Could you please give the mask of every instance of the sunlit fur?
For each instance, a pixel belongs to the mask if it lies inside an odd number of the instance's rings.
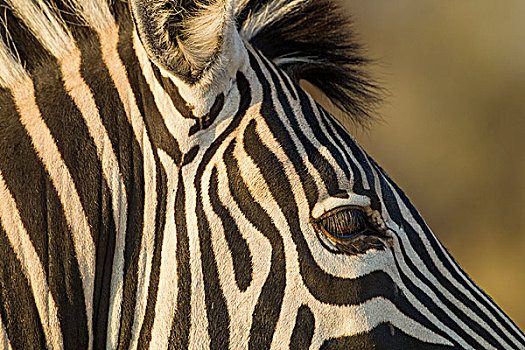
[[[132,12],[125,3],[102,0],[3,0],[6,22],[0,47],[0,309],[0,349],[46,348],[253,349],[454,348],[525,349],[525,336],[497,305],[467,276],[426,225],[404,194],[331,115],[321,108],[297,83],[303,78],[318,86],[355,120],[363,120],[377,100],[376,88],[362,68],[366,62],[352,38],[340,11],[331,0],[255,1],[192,1],[130,0]],[[315,220],[345,206],[362,211],[372,229],[380,233],[372,246],[362,245],[358,252],[340,250],[326,231],[316,229]],[[167,26],[149,26],[144,19],[166,19]],[[184,65],[171,65],[169,56],[184,55]],[[170,44],[152,45],[150,39],[159,37]],[[179,13],[185,14],[182,23],[172,23]]]

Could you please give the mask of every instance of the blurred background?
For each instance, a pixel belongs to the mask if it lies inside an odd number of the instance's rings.
[[[369,70],[389,93],[377,114],[384,120],[373,124],[368,132],[352,129],[363,146],[407,193],[435,233],[470,275],[513,319],[521,328],[525,329],[525,24],[525,1],[454,0],[345,0],[348,11],[352,14],[358,35],[371,57],[378,62]]]

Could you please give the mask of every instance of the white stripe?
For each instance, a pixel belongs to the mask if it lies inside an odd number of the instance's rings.
[[[452,344],[446,339],[433,332],[402,313],[391,301],[381,297],[377,297],[369,300],[362,304],[354,306],[340,307],[313,302],[309,303],[311,310],[316,317],[316,327],[312,341],[311,348],[317,348],[328,338],[346,336],[352,336],[362,333],[371,331],[382,323],[388,322],[408,335],[424,342],[452,346]]]
[[[225,237],[225,231],[229,227],[224,227],[213,210],[205,210],[212,229],[211,240],[217,263],[221,286],[223,290],[230,319],[230,343],[238,345],[239,349],[248,348],[251,327],[253,319],[253,314],[263,286],[270,272],[272,247],[268,239],[249,222],[242,212],[233,198],[227,176],[225,162],[217,163],[219,183],[217,187],[220,202],[228,210],[238,226],[239,232],[246,241],[251,256],[252,268],[252,280],[250,286],[242,293],[236,283],[232,256]],[[204,190],[203,195],[204,207],[212,209],[208,192]],[[203,180],[203,188],[208,188],[211,172],[206,170]],[[224,146],[228,146],[229,142],[224,142]]]
[[[4,324],[3,323],[0,314],[0,349],[8,350],[12,350],[12,347],[8,338],[8,335]]]
[[[155,76],[152,68],[152,64],[140,42],[140,40],[135,31],[133,40],[138,60],[144,77],[152,93],[154,100],[159,112],[162,116],[167,128],[170,133],[177,141],[182,153],[187,153],[193,144],[189,139],[188,134],[190,127],[194,125],[195,121],[191,119],[184,118],[174,106],[171,98],[166,91],[160,84]],[[199,144],[202,148],[207,146],[201,142]],[[202,140],[211,144],[212,140]]]
[[[123,260],[127,220],[127,196],[116,155],[99,113],[91,91],[81,75],[81,53],[76,49],[59,61],[66,90],[73,100],[81,113],[91,136],[96,146],[98,158],[101,162],[102,170],[111,194],[113,215],[116,231],[116,243],[113,258],[109,308],[111,316],[116,308],[120,308],[123,288]],[[112,325],[110,321],[110,330]]]
[[[188,349],[210,349],[210,339],[208,329],[208,321],[207,310],[205,300],[204,281],[199,237],[198,224],[196,216],[196,201],[191,199],[196,197],[196,191],[192,180],[185,188],[185,194],[186,198],[185,205],[187,232],[189,240],[191,279],[191,317]],[[200,161],[198,158],[193,162],[183,167],[183,179],[191,179],[196,174],[190,170]]]
[[[37,152],[52,180],[64,208],[64,213],[68,224],[71,229],[73,241],[82,281],[85,301],[89,339],[89,348],[92,347],[93,332],[92,327],[93,295],[94,281],[95,247],[89,225],[72,177],[61,155],[47,126],[41,117],[40,111],[36,103],[32,81],[28,80],[18,88],[12,91],[15,101],[20,113],[20,119],[27,131]]]
[[[177,167],[171,157],[163,151],[159,149],[159,157],[167,175],[167,180],[166,219],[161,252],[161,263],[157,297],[157,301],[155,307],[155,317],[151,333],[150,349],[164,349],[168,348],[168,343],[177,300],[178,289],[176,252],[177,246],[177,233],[175,221],[175,204],[178,179]]]
[[[45,1],[41,0],[5,0],[12,9],[13,7],[14,12],[27,26],[44,47],[53,55],[58,58],[75,47],[74,41],[71,35],[67,30],[65,24],[57,14],[46,5]]]
[[[18,82],[24,80],[27,76],[26,72],[18,60],[14,57],[5,44],[2,39],[0,41],[0,86],[10,89],[14,88]]]
[[[16,255],[22,266],[24,274],[30,284],[45,335],[47,347],[51,349],[63,349],[63,342],[59,320],[57,314],[57,308],[47,282],[43,267],[38,256],[24,227],[19,214],[15,201],[7,188],[1,170],[0,172],[0,222],[6,233],[12,247]],[[8,348],[11,348],[3,324],[0,318],[0,345],[4,348],[5,344],[8,344]]]
[[[107,27],[103,33],[99,33],[99,39],[101,43],[102,56],[124,107],[127,118],[132,127],[134,134],[143,154],[144,182],[144,197],[143,232],[139,257],[137,294],[134,319],[132,330],[131,348],[136,349],[138,342],[138,337],[144,319],[150,276],[154,245],[156,208],[157,204],[156,189],[156,170],[153,151],[143,118],[136,104],[135,97],[130,85],[125,68],[118,54],[117,46],[119,40],[118,27],[113,25]],[[112,348],[117,347],[121,313],[120,305],[115,304],[121,296],[121,290],[119,290],[112,312],[108,315],[110,327],[108,330],[107,347]],[[118,248],[118,263],[123,265],[123,258],[121,254],[125,242],[118,242],[122,244]],[[116,278],[121,281],[121,277]]]
[[[102,34],[108,29],[115,26],[115,21],[109,9],[107,0],[67,0],[70,5],[86,24],[100,34]]]
[[[351,149],[345,148],[346,142],[340,138],[338,133],[335,129],[335,126],[330,126],[334,133],[333,137],[338,139],[341,145],[344,149],[340,149],[335,140],[331,137],[327,131],[324,132],[327,137],[335,148],[339,150],[343,157],[345,162],[347,165],[352,177],[352,185],[355,180],[355,175],[353,175],[352,170],[350,163],[353,163],[358,169],[360,173],[363,184],[363,188],[368,191],[372,185],[368,183],[368,179],[362,165],[358,163]],[[310,100],[314,107],[314,110],[319,119],[323,117],[319,116],[321,112],[318,105],[315,102],[311,96],[307,93]],[[333,123],[334,124],[338,124],[342,129],[347,130],[336,118],[331,115],[327,113],[328,114],[326,118],[331,118]],[[354,138],[348,132],[346,136],[351,141],[349,142],[353,142],[358,146]],[[324,123],[320,122],[321,128],[325,130]],[[326,119],[326,123],[328,124],[331,122]]]
[[[135,316],[132,331],[131,349],[136,349],[138,345],[138,336],[143,322],[147,300],[147,294],[149,285],[151,269],[151,263],[153,256],[155,232],[155,222],[157,201],[156,184],[156,165],[154,159],[154,154],[144,122],[137,107],[133,97],[133,104],[130,104],[131,108],[131,122],[135,135],[142,149],[144,161],[144,214],[143,233],[139,258],[138,273],[139,277],[137,289],[137,296],[135,310]],[[133,96],[132,91],[127,80],[128,89],[128,96]]]

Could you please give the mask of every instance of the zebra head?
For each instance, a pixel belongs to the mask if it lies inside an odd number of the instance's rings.
[[[0,258],[0,348],[15,348],[284,349],[525,348],[525,336],[495,303],[466,274],[437,239],[402,191],[356,142],[351,135],[299,85],[301,79],[316,85],[344,112],[365,123],[377,98],[377,89],[362,68],[366,63],[343,15],[333,0],[127,0],[2,0],[7,25],[0,29]]]
[[[512,348],[525,346],[523,334],[486,294],[465,273],[437,239],[403,192],[330,114],[318,105],[298,84],[302,78],[316,85],[352,116],[368,116],[369,104],[375,102],[375,86],[367,80],[360,67],[365,62],[351,38],[347,23],[331,1],[243,1],[235,5],[230,1],[186,1],[179,6],[167,1],[132,1],[131,6],[138,34],[150,74],[150,84],[165,90],[185,120],[178,118],[177,142],[182,154],[182,167],[171,171],[169,156],[160,156],[167,172],[178,172],[178,183],[173,185],[174,214],[177,239],[187,241],[183,256],[177,257],[177,263],[191,266],[191,271],[170,272],[179,283],[191,280],[179,293],[181,313],[173,320],[182,344],[209,344],[213,347],[248,345],[252,348],[371,348],[421,348],[425,347]]]

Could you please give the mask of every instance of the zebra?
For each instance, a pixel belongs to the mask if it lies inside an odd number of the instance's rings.
[[[328,112],[321,108],[299,84],[301,80],[311,82],[357,123],[368,124],[381,90],[368,76],[366,59],[351,30],[351,23],[334,0],[114,0],[2,0],[0,61],[0,349],[206,349],[320,349],[407,349],[412,348],[525,349],[525,336],[485,292],[472,281],[434,235],[404,193]]]

